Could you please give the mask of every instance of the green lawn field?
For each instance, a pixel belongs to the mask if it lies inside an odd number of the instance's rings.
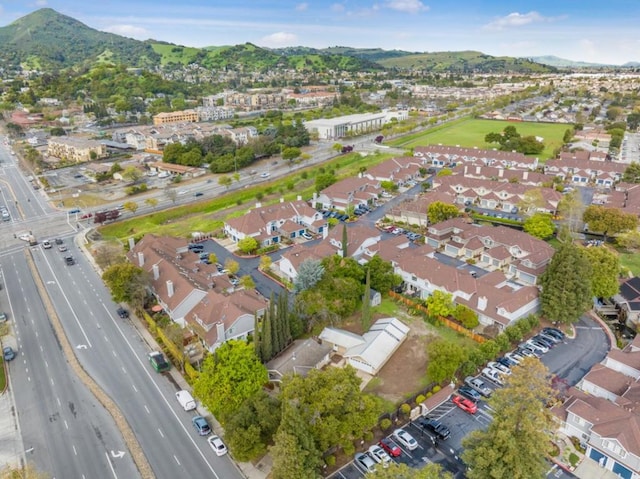
[[[543,161],[553,157],[554,151],[563,145],[563,138],[565,131],[571,127],[570,125],[545,123],[517,122],[477,119],[469,119],[458,121],[390,142],[391,145],[409,149],[418,146],[437,144],[465,147],[477,147],[483,149],[490,149],[496,146],[484,142],[485,135],[492,132],[502,132],[506,126],[514,126],[522,136],[538,136],[544,138],[545,148],[538,158]]]

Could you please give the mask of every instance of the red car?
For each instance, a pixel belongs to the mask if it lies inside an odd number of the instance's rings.
[[[477,411],[477,405],[472,401],[468,399],[461,396],[455,395],[452,400],[454,404],[455,404],[461,409],[466,412],[470,414],[475,414]]]
[[[391,457],[397,457],[401,455],[401,449],[392,441],[388,438],[384,438],[378,443]]]

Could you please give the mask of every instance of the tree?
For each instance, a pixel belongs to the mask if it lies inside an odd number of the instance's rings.
[[[451,176],[453,173],[454,172],[450,169],[448,168],[444,168],[440,170],[439,170],[436,176],[439,177],[447,176]]]
[[[104,270],[113,265],[119,263],[124,263],[126,259],[123,252],[122,246],[114,243],[103,243],[96,247],[93,253],[96,261],[100,267]]]
[[[539,188],[535,188],[526,191],[523,196],[522,200],[518,203],[518,207],[521,213],[525,216],[529,216],[534,214],[540,209],[544,207],[545,201],[541,191]]]
[[[218,262],[218,258],[216,254],[212,252],[210,254],[209,252],[208,260],[210,264],[213,264]]]
[[[613,296],[618,293],[619,289],[618,279],[620,271],[620,265],[618,253],[604,246],[599,247],[590,247],[583,250],[591,265],[592,273],[590,278],[592,295],[599,298],[608,298]]]
[[[562,218],[563,223],[568,227],[570,232],[577,232],[582,230],[583,222],[582,218],[585,210],[585,206],[581,196],[577,190],[573,190],[563,196],[558,205],[557,211]]]
[[[259,392],[244,401],[238,410],[229,415],[225,424],[225,440],[236,460],[245,462],[262,457],[267,451],[267,445],[272,442],[273,437],[280,423],[281,415],[281,407],[279,401],[263,391]]]
[[[146,294],[146,290],[150,283],[150,279],[147,272],[131,263],[127,262],[113,265],[104,271],[102,278],[110,289],[112,297],[116,302],[125,302],[130,304],[134,307],[142,307]]]
[[[225,189],[228,189],[230,185],[231,185],[233,181],[231,177],[226,175],[221,175],[218,180],[218,184],[225,187]]]
[[[177,192],[175,188],[167,187],[166,186],[165,190],[165,194],[170,201],[171,201],[174,205],[177,199]]]
[[[584,210],[583,221],[588,224],[589,231],[602,233],[606,237],[610,235],[614,235],[636,229],[638,225],[638,217],[631,213],[625,213],[617,208],[608,208],[598,205],[591,205]]]
[[[245,238],[241,239],[237,242],[238,249],[245,254],[250,254],[257,250],[259,245],[256,239],[250,236],[246,236]]]
[[[533,236],[540,239],[546,239],[552,236],[555,229],[555,226],[550,215],[546,213],[535,213],[524,221],[524,231]]]
[[[262,255],[260,259],[259,269],[263,271],[266,271],[270,269],[272,264],[272,260],[270,256],[266,255]]]
[[[402,278],[398,275],[394,273],[393,265],[388,261],[383,260],[379,255],[375,255],[366,265],[366,269],[370,275],[371,283],[371,288],[383,294],[387,294],[390,290],[402,283]]]
[[[239,263],[231,258],[227,258],[224,265],[225,269],[229,271],[229,273],[234,274],[235,274],[239,271],[240,267]]]
[[[298,273],[294,281],[294,290],[297,292],[301,292],[313,288],[322,278],[324,276],[325,270],[322,265],[321,261],[310,258],[306,258],[300,265],[298,269]]]
[[[250,275],[245,275],[240,278],[240,285],[244,288],[248,290],[250,289],[254,289],[256,285],[253,279]]]
[[[138,181],[142,176],[142,173],[137,167],[133,166],[128,166],[121,174],[123,178],[134,183]]]
[[[457,369],[467,360],[467,352],[458,343],[443,339],[437,339],[430,342],[427,346],[428,363],[427,366],[427,376],[429,380],[439,384],[446,380],[449,380],[453,378]]]
[[[256,394],[268,381],[268,374],[265,366],[260,362],[255,353],[253,347],[244,341],[236,340],[231,340],[224,343],[204,360],[200,374],[194,384],[194,392],[208,410],[222,422],[231,414],[237,411],[244,401]]]
[[[435,224],[449,219],[458,217],[460,213],[459,209],[454,205],[437,201],[435,201],[428,206],[427,211],[428,220],[430,224]]]
[[[443,317],[447,317],[453,314],[454,310],[454,305],[452,300],[452,296],[450,293],[446,293],[436,289],[425,301],[430,316],[435,317],[441,316]]]
[[[369,473],[365,475],[366,479],[453,479],[453,476],[448,472],[443,471],[441,466],[436,463],[429,463],[424,467],[417,469],[406,464],[402,463],[397,463],[392,461],[388,468],[383,468],[377,467],[375,473]]]
[[[540,296],[541,304],[541,311],[544,316],[553,322],[572,323],[578,320],[581,314],[590,307],[592,297],[590,280],[592,273],[591,265],[582,249],[572,243],[568,242],[562,244],[553,257],[549,265],[541,277],[540,282],[542,289]]]
[[[315,185],[315,189],[317,193],[337,182],[336,176],[331,172],[324,172],[326,173],[321,173],[316,176]]]
[[[360,389],[361,380],[352,366],[341,368],[329,368],[325,370],[311,369],[307,376],[293,375],[287,377],[283,380],[280,399],[283,405],[283,420],[289,405],[296,405],[304,423],[308,425],[318,451],[325,451],[332,446],[345,443],[362,437],[364,433],[371,430],[377,423],[381,408],[381,400],[371,394],[363,393]]]
[[[636,162],[632,162],[625,170],[622,179],[623,182],[632,183],[640,183],[640,163]]]
[[[321,451],[317,448],[308,423],[304,420],[297,404],[283,404],[283,410],[281,423],[274,439],[274,445],[270,448],[273,464],[271,475],[273,479],[318,479],[322,476],[318,472],[322,464]]]
[[[136,202],[130,201],[129,202],[125,202],[123,205],[124,208],[129,211],[134,215],[138,208],[138,204]]]
[[[148,198],[146,199],[145,200],[145,204],[147,204],[150,208],[155,209],[155,208],[158,204],[158,202],[159,202],[157,198]]]
[[[348,234],[346,224],[343,224],[342,232],[341,247],[341,251],[343,259],[348,257]]]
[[[636,230],[632,230],[624,233],[619,234],[616,238],[616,243],[622,248],[629,250],[636,250],[640,248],[640,231]]]
[[[301,152],[300,148],[294,147],[288,147],[290,148],[285,148],[282,153],[282,156],[283,160],[287,160],[290,162],[301,156],[302,152]]]
[[[31,463],[26,463],[22,468],[17,468],[3,467],[0,471],[0,479],[46,479],[50,477],[50,474],[38,471],[35,465]]]
[[[477,313],[468,307],[462,304],[457,304],[454,311],[453,315],[465,328],[469,329],[473,329],[479,325],[479,322]]]
[[[368,331],[371,325],[371,302],[370,297],[371,293],[370,278],[370,271],[371,270],[367,269],[366,277],[365,286],[364,292],[362,300],[361,323],[363,331]]]
[[[504,387],[496,390],[488,401],[494,411],[493,419],[487,430],[475,430],[463,442],[464,451],[461,458],[470,467],[466,474],[469,479],[527,479],[544,477],[548,466],[545,458],[550,450],[552,431],[556,430],[549,407],[555,396],[550,381],[550,373],[539,360],[532,358],[525,358],[521,364],[512,368],[512,374],[507,377]]]

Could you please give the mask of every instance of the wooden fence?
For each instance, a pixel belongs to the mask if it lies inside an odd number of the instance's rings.
[[[487,342],[487,339],[477,334],[454,321],[448,318],[440,316],[434,318],[443,325],[460,333],[470,338],[479,343]],[[411,299],[401,295],[393,291],[389,291],[390,297],[399,302],[404,304],[410,308],[421,312],[427,316],[432,317],[429,313],[428,308],[424,305],[416,302]]]

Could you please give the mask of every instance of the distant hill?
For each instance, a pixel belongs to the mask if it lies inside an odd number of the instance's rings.
[[[156,53],[161,55],[163,65],[176,64],[185,64],[196,62],[205,67],[218,69],[227,68],[251,70],[261,70],[277,68],[295,69],[301,71],[320,72],[330,70],[357,71],[369,71],[382,69],[381,65],[368,60],[350,56],[336,54],[324,53],[320,50],[302,47],[292,49],[276,50],[260,47],[250,43],[231,46],[209,47],[198,49],[162,43],[152,43],[151,45]]]
[[[474,72],[493,73],[504,72],[527,73],[540,73],[557,71],[555,67],[543,65],[526,59],[507,57],[495,57],[475,51],[463,51],[459,52],[439,52],[412,54],[383,59],[378,62],[386,68],[409,69],[418,69],[438,73],[470,73]]]
[[[538,63],[555,67],[560,68],[597,68],[610,67],[613,65],[607,65],[603,64],[575,61],[561,58],[556,56],[549,55],[547,56],[543,56],[529,57],[528,60]]]
[[[0,29],[0,61],[8,65],[22,65],[27,68],[37,68],[41,69],[62,68],[89,62],[111,61],[118,63],[126,63],[132,66],[148,66],[160,62],[160,56],[154,53],[150,46],[142,42],[116,35],[95,30],[72,18],[61,14],[50,8],[43,8],[25,16]]]
[[[308,47],[299,46],[295,47],[290,47],[275,49],[272,50],[285,56],[310,54],[314,55],[323,54],[342,55],[359,58],[375,62],[389,58],[394,58],[419,53],[417,52],[409,52],[398,50],[385,50],[378,48],[356,48],[340,46],[318,49]]]

